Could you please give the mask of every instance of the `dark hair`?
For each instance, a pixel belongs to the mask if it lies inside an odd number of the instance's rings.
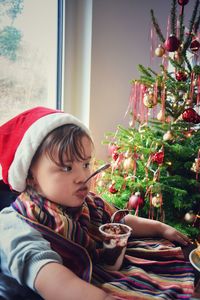
[[[32,160],[31,165],[33,164],[42,153],[46,153],[50,158],[53,161],[60,166],[65,166],[66,153],[68,160],[72,161],[76,160],[80,161],[85,159],[85,154],[82,142],[82,138],[87,137],[90,141],[93,146],[93,141],[87,132],[82,128],[74,124],[67,124],[62,126],[58,127],[49,133],[45,138],[37,150]],[[55,157],[55,152],[57,154]]]

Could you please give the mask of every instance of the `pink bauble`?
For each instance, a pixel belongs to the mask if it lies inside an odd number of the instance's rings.
[[[132,195],[129,199],[128,203],[127,208],[130,210],[134,209],[135,210],[139,207],[143,206],[144,202],[143,198],[141,197],[139,192],[136,192],[136,193]]]
[[[117,152],[117,149],[118,151],[120,147],[114,144],[109,144],[108,147],[108,153],[111,157],[113,153],[116,152]]]

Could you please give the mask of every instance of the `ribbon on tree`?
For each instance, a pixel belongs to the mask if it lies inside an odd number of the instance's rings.
[[[191,72],[191,77],[190,92],[190,99],[193,99],[194,91],[194,76],[195,76],[194,72]]]
[[[197,75],[197,106],[199,109],[200,101],[200,75]]]
[[[150,48],[150,54],[151,64],[155,56],[154,55],[157,44],[157,35],[155,29],[155,27],[153,25],[152,23],[150,34],[151,45]]]

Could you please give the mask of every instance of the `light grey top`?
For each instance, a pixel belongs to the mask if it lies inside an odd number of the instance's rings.
[[[3,273],[15,278],[21,285],[26,285],[35,291],[34,285],[35,279],[40,269],[46,264],[50,262],[55,262],[62,263],[62,259],[56,252],[52,250],[48,241],[43,238],[40,232],[33,228],[20,218],[11,206],[3,209],[0,213],[0,266]]]

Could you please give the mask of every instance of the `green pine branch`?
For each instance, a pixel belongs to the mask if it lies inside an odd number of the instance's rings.
[[[184,39],[185,35],[184,37],[185,32],[184,19],[184,13],[180,14],[179,15],[179,22],[180,26],[179,31],[179,39],[181,44],[183,43]]]
[[[152,9],[150,10],[152,22],[158,36],[161,42],[164,43],[165,41],[165,39],[163,35],[156,19],[154,13],[154,12]]]
[[[199,14],[197,19],[194,25],[194,33],[197,34],[199,28],[200,22],[200,12],[199,10]]]
[[[176,35],[176,19],[177,21],[176,14],[176,0],[172,0],[171,13],[171,25],[170,23],[171,27],[171,34]]]

